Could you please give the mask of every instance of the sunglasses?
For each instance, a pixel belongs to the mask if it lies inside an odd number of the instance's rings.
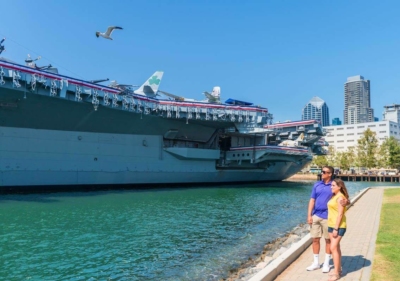
[[[322,174],[330,174],[330,172],[328,171],[322,171]]]

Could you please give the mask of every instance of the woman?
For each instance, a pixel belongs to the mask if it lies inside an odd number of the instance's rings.
[[[344,214],[346,210],[346,207],[344,207],[340,204],[340,200],[345,199],[349,200],[348,192],[343,181],[339,179],[333,179],[331,187],[333,195],[328,204],[328,231],[331,243],[330,247],[331,249],[334,265],[334,269],[330,276],[329,281],[334,281],[340,279],[341,269],[341,255],[340,242],[346,231],[346,218]]]

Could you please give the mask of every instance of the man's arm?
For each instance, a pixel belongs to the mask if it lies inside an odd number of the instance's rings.
[[[315,204],[315,200],[314,198],[310,198],[309,205],[308,204],[308,209],[307,222],[308,224],[312,224],[312,212],[314,208]]]
[[[349,203],[351,203],[349,199],[342,197],[339,201],[339,205],[343,206],[341,207],[345,207],[347,206],[351,204]]]

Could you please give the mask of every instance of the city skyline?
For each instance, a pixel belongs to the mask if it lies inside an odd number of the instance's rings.
[[[375,115],[381,118],[384,106],[390,104],[400,104],[399,86],[397,82],[400,78],[400,58],[396,55],[400,46],[400,37],[396,35],[400,21],[396,12],[400,6],[399,1],[372,2],[358,1],[312,2],[308,3],[277,1],[238,3],[234,1],[228,5],[225,1],[185,1],[181,3],[159,1],[145,2],[114,1],[112,9],[91,0],[84,1],[78,5],[63,0],[57,1],[37,0],[34,5],[26,5],[26,1],[19,0],[11,1],[0,0],[7,10],[0,19],[0,38],[6,37],[4,57],[22,64],[29,53],[32,58],[42,57],[37,63],[40,67],[51,63],[64,75],[90,80],[108,78],[123,84],[141,84],[153,73],[158,70],[165,71],[160,90],[188,98],[204,100],[204,91],[211,91],[214,86],[221,86],[221,101],[231,98],[247,101],[267,108],[274,116],[274,121],[301,120],[300,108],[311,96],[318,95],[329,105],[330,116],[343,118],[343,83],[346,77],[361,74],[373,82],[371,101],[371,107],[375,109]],[[113,34],[113,41],[95,37],[95,32],[111,25],[122,26],[123,30]],[[151,11],[146,14],[139,11]]]
[[[383,106],[382,115],[381,117],[383,121],[385,120],[389,120],[400,123],[400,104],[391,103],[393,104],[388,104]],[[367,101],[369,106],[371,97],[370,88],[370,80],[366,80],[363,76],[359,75],[355,75],[347,78],[347,82],[345,84],[345,99],[347,98],[346,87],[350,84],[360,84],[360,82],[365,83],[368,90]],[[318,107],[318,103],[325,103],[324,100],[319,97],[315,96],[307,103],[305,107],[303,107],[301,119],[306,120],[312,119],[321,120],[318,117],[312,118],[313,113],[309,109],[307,114],[305,116],[304,112],[307,107],[314,103]],[[323,126],[338,125],[346,124],[344,122],[345,118],[344,114],[340,116],[333,117],[331,122],[327,125],[323,124]],[[369,107],[370,111],[370,119],[359,123],[378,122],[381,118],[374,116],[376,111],[380,111]],[[389,118],[385,118],[385,116],[389,116]],[[346,111],[344,108],[343,113]],[[361,86],[364,87],[364,85]]]

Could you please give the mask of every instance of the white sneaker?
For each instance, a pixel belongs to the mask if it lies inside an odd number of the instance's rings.
[[[329,265],[325,265],[324,263],[322,270],[323,273],[328,273],[330,270],[330,266]]]
[[[306,269],[307,271],[311,271],[316,270],[320,268],[320,265],[318,264],[313,264],[315,263],[312,264],[308,267]]]

